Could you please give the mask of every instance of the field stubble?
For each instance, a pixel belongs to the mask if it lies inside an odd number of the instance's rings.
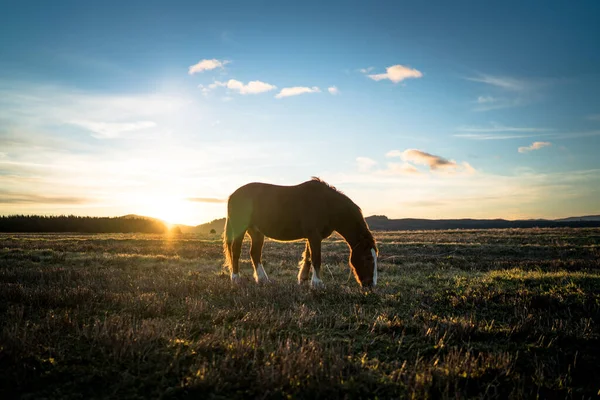
[[[221,242],[217,236],[0,234],[0,394],[1,398],[200,397],[213,398],[398,398],[520,398],[524,397],[593,398],[600,391],[600,229],[516,229],[471,231],[376,232],[380,253],[380,284],[374,292],[363,292],[349,274],[347,245],[335,236],[324,242],[324,290],[314,291],[296,284],[295,279],[304,244],[265,243],[264,266],[273,283],[259,286],[253,283],[246,241],[241,268],[246,280],[234,287],[222,267]]]

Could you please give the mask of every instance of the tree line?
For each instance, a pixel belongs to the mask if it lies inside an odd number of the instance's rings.
[[[8,216],[0,216],[0,232],[67,232],[90,233],[163,233],[168,229],[162,221],[147,218],[131,216],[121,217],[94,217],[69,215],[53,216],[23,215],[12,215]]]

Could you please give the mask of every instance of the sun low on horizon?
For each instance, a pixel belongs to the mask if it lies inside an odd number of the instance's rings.
[[[186,225],[193,226],[208,222],[215,219],[222,218],[226,216],[226,211],[225,207],[218,207],[222,209],[222,217],[218,217],[218,215],[211,209],[215,207],[207,207],[201,203],[190,201],[186,199],[164,197],[156,200],[145,205],[140,206],[138,215],[150,217],[164,221],[168,226],[179,225]]]
[[[235,7],[184,1],[176,7],[150,3],[139,6],[109,1],[94,5],[76,3],[2,4],[0,79],[0,215],[23,214],[113,216],[135,214],[158,218],[170,224],[196,225],[226,216],[226,200],[233,191],[250,181],[294,186],[316,175],[341,190],[362,208],[364,215],[385,215],[391,218],[503,218],[507,219],[552,218],[600,214],[600,61],[597,50],[600,28],[594,18],[600,6],[594,2],[548,7],[531,4],[406,4],[395,2],[347,5],[340,2],[289,4],[264,4],[259,13],[251,3],[235,2]],[[510,29],[500,29],[510,20]]]

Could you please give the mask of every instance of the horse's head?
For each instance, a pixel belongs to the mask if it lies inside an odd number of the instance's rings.
[[[354,272],[355,277],[359,284],[364,287],[371,287],[377,285],[377,250],[374,242],[364,242],[352,248],[350,258],[350,264]]]

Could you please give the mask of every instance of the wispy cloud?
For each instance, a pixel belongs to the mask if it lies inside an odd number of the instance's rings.
[[[212,198],[200,197],[191,197],[186,199],[186,200],[191,202],[210,203],[226,203],[227,199]]]
[[[188,72],[191,76],[196,73],[201,73],[208,70],[212,70],[218,68],[223,68],[227,64],[231,62],[227,60],[209,59],[204,59],[189,67]]]
[[[518,127],[506,126],[495,124],[490,125],[492,126],[465,126],[459,127],[455,130],[462,132],[477,132],[482,133],[505,132],[547,132],[552,130],[546,128],[528,127]]]
[[[460,138],[474,140],[500,140],[521,139],[525,138],[536,137],[540,135],[529,134],[531,135],[521,134],[506,134],[484,133],[479,134],[477,133],[466,133],[464,134],[455,134],[452,136]]]
[[[516,127],[494,124],[490,126],[464,126],[456,128],[457,133],[453,134],[453,136],[465,139],[478,140],[503,140],[525,138],[531,137],[548,136],[550,135],[551,129],[532,127]]]
[[[357,157],[356,159],[358,170],[361,172],[366,172],[372,169],[377,163],[376,161],[371,159],[367,157]]]
[[[591,114],[593,115],[588,115],[587,118],[589,120],[596,121],[600,121],[600,114]]]
[[[422,174],[415,166],[408,163],[407,161],[403,163],[387,163],[387,170],[380,171],[381,174],[386,175],[407,175]]]
[[[475,82],[483,83],[494,87],[499,88],[510,91],[519,92],[530,89],[532,85],[526,81],[510,77],[504,76],[498,76],[483,74],[478,75],[480,76],[465,78],[468,80]]]
[[[516,107],[523,106],[529,103],[531,100],[524,97],[517,97],[513,98],[503,97],[486,97],[493,100],[486,102],[480,102],[478,97],[478,99],[475,106],[472,111],[482,112]]]
[[[64,197],[57,197],[47,196],[29,193],[18,193],[6,191],[0,191],[0,204],[47,204],[58,205],[63,204],[67,205],[88,203],[92,201],[91,199],[82,197],[72,197],[68,196]]]
[[[332,86],[328,88],[328,92],[333,95],[336,95],[340,93],[338,88],[336,86]]]
[[[507,76],[499,76],[487,74],[480,74],[473,77],[465,77],[466,80],[482,84],[487,88],[486,91],[490,91],[494,94],[487,94],[478,96],[474,102],[475,104],[473,111],[477,111],[481,112],[523,106],[529,104],[539,98],[539,88],[545,85],[541,81],[521,79]]]
[[[82,120],[72,120],[70,123],[84,128],[92,132],[92,136],[99,139],[111,139],[120,137],[123,133],[146,129],[156,127],[156,123],[152,121],[142,121],[126,123],[103,122]]]
[[[359,69],[358,71],[364,74],[366,74],[372,71],[373,69],[374,71],[374,67],[370,66],[371,67],[363,68]]]
[[[251,94],[257,94],[267,92],[276,89],[276,86],[268,83],[256,80],[255,81],[251,81],[246,84],[240,81],[233,79],[231,79],[225,82],[216,81],[208,86],[208,89],[212,90],[218,87],[225,87],[231,90],[236,91],[242,95]],[[203,90],[207,88],[202,87]]]
[[[420,78],[423,76],[422,72],[412,68],[398,64],[386,68],[386,73],[368,75],[369,78],[373,80],[378,81],[387,79],[395,83],[397,83],[410,78]]]
[[[534,150],[538,150],[544,147],[547,147],[552,145],[552,143],[548,142],[534,142],[529,146],[518,147],[518,152],[521,153],[526,153]]]
[[[283,88],[275,97],[279,99],[281,98],[300,95],[302,94],[313,93],[318,93],[322,91],[317,87],[315,86],[313,87],[295,87]]]
[[[480,104],[491,104],[497,102],[498,100],[497,98],[490,96],[479,96],[477,100],[477,103]]]

